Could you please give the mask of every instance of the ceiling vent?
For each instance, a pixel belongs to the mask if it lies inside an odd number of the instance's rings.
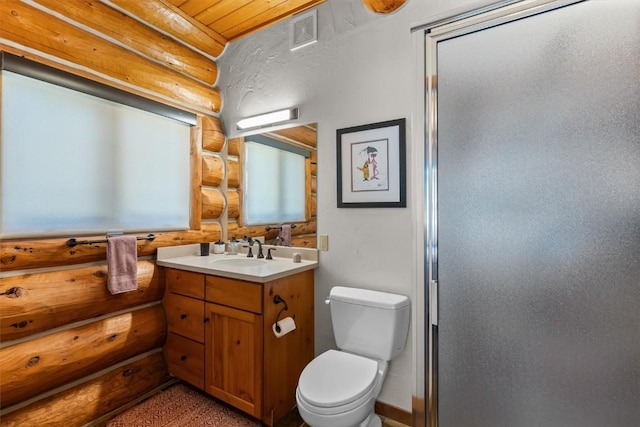
[[[311,44],[317,42],[317,10],[313,9],[304,13],[299,14],[293,17],[290,24],[291,26],[291,51],[295,50]]]

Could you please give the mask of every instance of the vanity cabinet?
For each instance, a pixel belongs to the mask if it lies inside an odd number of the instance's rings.
[[[295,391],[300,373],[314,357],[313,270],[304,271],[264,283],[259,283],[168,268],[166,268],[167,285],[164,303],[169,331],[164,351],[170,373],[271,426],[295,406]],[[296,324],[295,330],[278,339],[271,328],[284,305],[273,302],[276,294],[286,301],[289,310],[282,312],[280,318],[293,317]]]

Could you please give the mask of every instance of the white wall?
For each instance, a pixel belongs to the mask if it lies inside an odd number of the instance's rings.
[[[407,117],[407,150],[410,157],[413,145],[422,143],[421,135],[411,135],[411,128],[416,92],[414,70],[415,56],[410,29],[415,25],[490,3],[459,0],[408,0],[404,6],[391,15],[377,15],[368,11],[360,0],[328,0],[318,7],[318,43],[290,52],[289,21],[282,23],[230,44],[218,61],[223,102],[222,119],[228,136],[239,136],[234,123],[240,118],[291,106],[300,107],[300,118],[296,124],[318,122],[318,176],[317,197],[318,234],[329,234],[329,252],[321,252],[320,266],[315,275],[316,291],[316,354],[335,346],[328,307],[323,303],[333,285],[347,285],[387,291],[412,296],[416,287],[423,285],[415,280],[417,268],[413,247],[418,237],[414,226],[414,214],[419,211],[412,193],[419,185],[420,171],[412,170],[412,162],[407,158],[407,208],[365,209],[338,209],[336,190],[336,129]],[[410,412],[414,366],[411,337],[410,333],[406,351],[392,363],[379,400]]]

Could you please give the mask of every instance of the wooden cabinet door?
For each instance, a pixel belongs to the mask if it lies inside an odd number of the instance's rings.
[[[205,369],[205,387],[206,392],[257,418],[261,418],[262,404],[263,352],[262,315],[236,309],[216,304],[206,303],[206,314],[210,321],[206,324]]]

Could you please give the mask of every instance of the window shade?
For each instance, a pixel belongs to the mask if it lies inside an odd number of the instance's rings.
[[[0,231],[3,237],[12,236],[98,232],[114,229],[130,231],[188,228],[190,175],[189,156],[190,126],[168,118],[4,70],[2,74],[2,170],[0,180],[2,211]]]
[[[243,209],[245,224],[250,225],[301,221],[305,220],[305,156],[279,149],[249,140],[245,142],[244,181],[245,187]]]

